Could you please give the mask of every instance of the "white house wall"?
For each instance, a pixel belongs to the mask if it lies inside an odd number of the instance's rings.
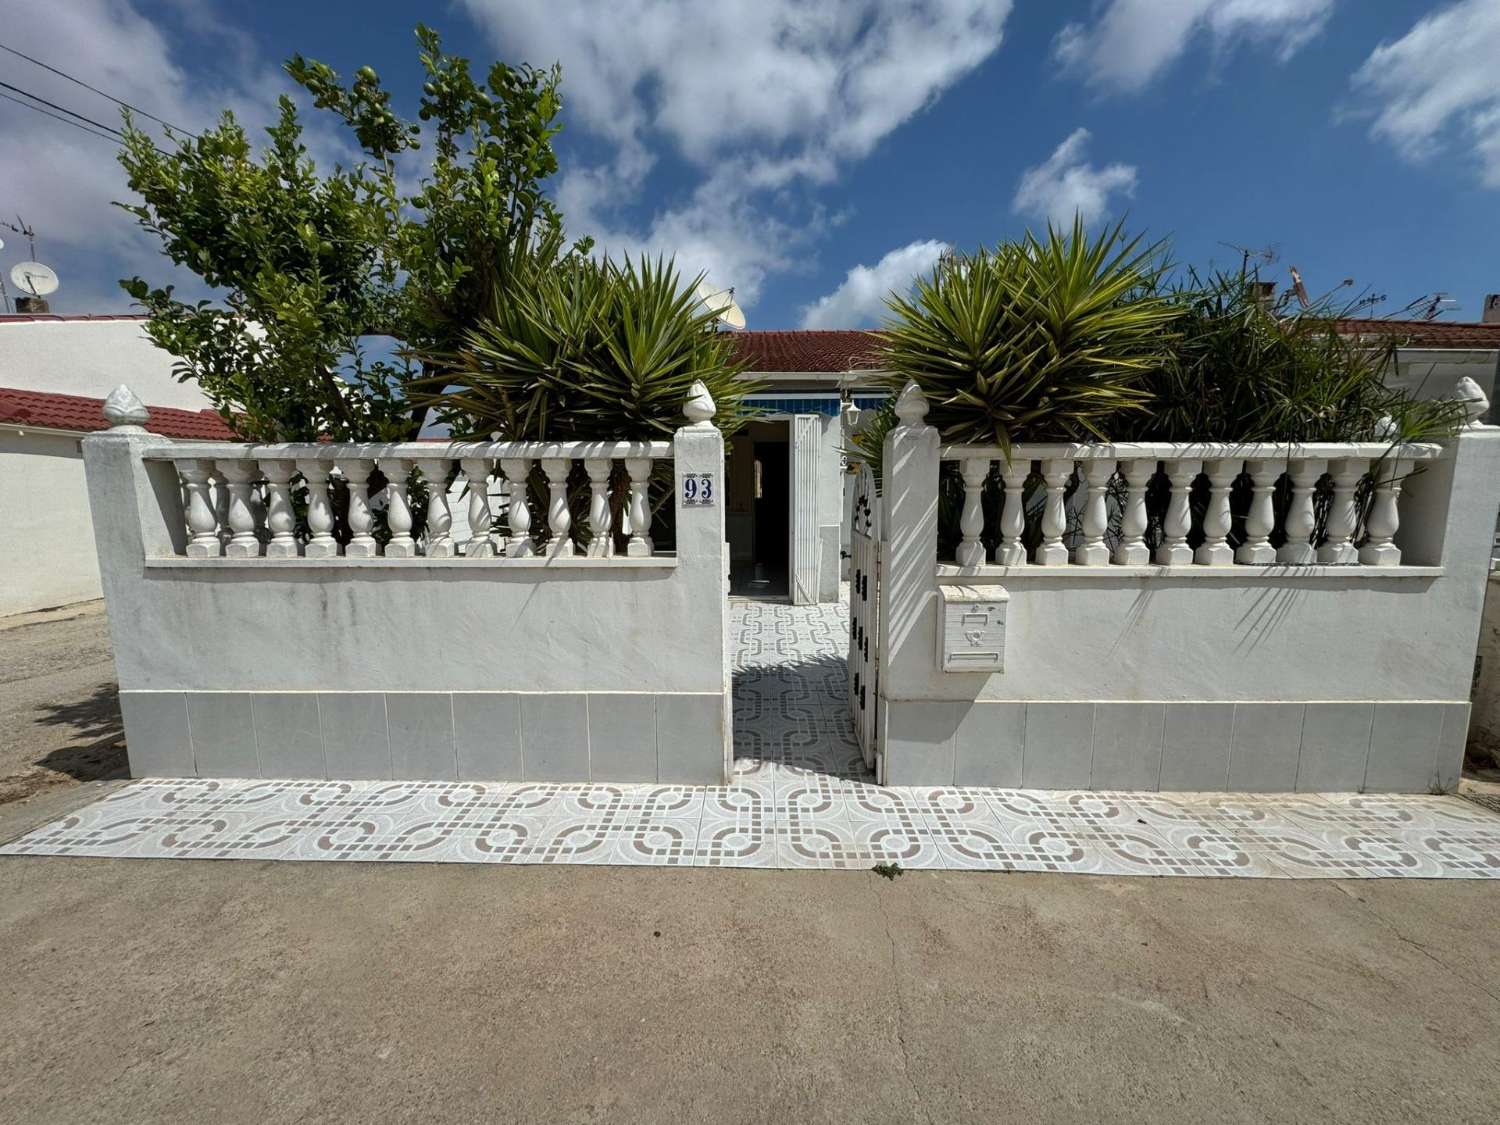
[[[121,382],[129,384],[143,401],[151,405],[197,410],[211,406],[195,382],[180,383],[172,373],[174,357],[156,347],[144,333],[142,320],[0,321],[0,386],[102,399]]]
[[[32,611],[101,597],[101,589],[97,558],[94,548],[84,466],[77,436],[0,427],[0,616]]]

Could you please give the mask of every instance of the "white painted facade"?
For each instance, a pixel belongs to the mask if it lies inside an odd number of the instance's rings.
[[[179,382],[172,370],[175,357],[157,348],[144,333],[144,320],[134,318],[104,319],[67,318],[34,320],[0,318],[0,386],[103,399],[118,384],[126,383],[149,405],[195,410],[213,408],[195,381]]]
[[[0,617],[98,598],[101,590],[79,434],[0,425]]]

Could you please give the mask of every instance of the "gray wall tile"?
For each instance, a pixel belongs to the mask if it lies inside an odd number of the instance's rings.
[[[1356,792],[1364,788],[1374,704],[1366,702],[1345,703],[1306,703],[1297,779],[1297,790],[1305,792]]]
[[[359,692],[339,693],[326,692],[318,694],[320,721],[327,774],[330,779],[341,780],[385,779],[392,777],[390,747],[384,694],[377,692]]]
[[[133,777],[189,777],[195,775],[185,696],[178,692],[145,692],[123,691],[119,696],[130,770]]]
[[[1165,709],[1162,703],[1096,703],[1093,727],[1093,750],[1091,772],[1091,788],[1098,790],[1156,790],[1159,786],[1162,763]]]
[[[229,777],[248,778],[261,776],[257,753],[250,695],[240,692],[193,692],[187,694],[187,707],[196,774],[202,777]]]
[[[1165,707],[1163,753],[1159,787],[1163,791],[1223,791],[1227,785],[1235,705],[1231,703],[1173,703]]]
[[[1444,718],[1441,704],[1409,703],[1374,703],[1371,739],[1364,789],[1369,792],[1426,793],[1435,778],[1437,748]]]
[[[521,699],[521,736],[525,779],[541,781],[585,781],[590,780],[587,699],[585,693],[549,693],[545,694],[522,694]]]
[[[657,753],[657,777],[660,782],[676,784],[723,784],[725,780],[725,701],[722,696],[710,694],[664,694],[656,695]]]
[[[1470,715],[1470,703],[1444,703],[1438,705],[1443,711],[1443,722],[1437,749],[1435,774],[1431,787],[1446,792],[1454,790],[1460,781]]]
[[[452,697],[458,776],[464,780],[497,781],[518,781],[523,779],[523,759],[520,735],[520,696],[515,693],[455,692]]]
[[[289,779],[326,777],[317,695],[313,693],[252,693],[251,700],[261,777]]]
[[[955,771],[954,742],[956,731],[968,706],[962,703],[927,701],[896,701],[885,704],[885,728],[883,744],[886,785],[952,785]]]
[[[1227,789],[1231,791],[1252,792],[1290,792],[1295,790],[1300,751],[1304,703],[1237,703],[1235,709]]]
[[[393,692],[385,694],[393,778],[406,780],[454,780],[457,776],[451,697],[448,693]]]
[[[596,781],[629,782],[653,782],[657,780],[658,736],[656,714],[656,698],[653,694],[612,693],[588,695],[591,778]]]
[[[954,736],[954,757],[953,784],[964,786],[988,786],[1014,788],[1021,786],[1026,704],[1018,702],[963,704]]]
[[[1028,703],[1023,764],[1023,784],[1028,787],[1045,788],[1086,789],[1090,784],[1095,705],[1091,703]]]

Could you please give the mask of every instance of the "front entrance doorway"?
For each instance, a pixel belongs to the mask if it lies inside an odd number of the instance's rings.
[[[789,420],[764,420],[751,423],[734,438],[727,466],[730,499],[727,524],[731,558],[731,594],[781,599],[789,595],[791,556],[791,449]]]

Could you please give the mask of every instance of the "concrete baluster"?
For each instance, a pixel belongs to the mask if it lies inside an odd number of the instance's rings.
[[[371,533],[373,523],[368,494],[368,480],[373,467],[370,461],[353,459],[339,462],[337,466],[348,485],[348,505],[347,520],[351,533],[351,538],[345,549],[346,558],[373,558],[379,554],[378,544]]]
[[[1063,565],[1069,562],[1069,551],[1061,539],[1067,529],[1065,499],[1066,486],[1073,473],[1073,462],[1069,460],[1047,460],[1042,463],[1042,473],[1046,488],[1046,494],[1041,525],[1043,540],[1036,553],[1036,565]]]
[[[1210,495],[1203,522],[1204,540],[1195,553],[1194,560],[1198,565],[1215,566],[1229,566],[1234,564],[1235,556],[1227,541],[1232,525],[1230,504],[1232,485],[1243,469],[1243,461],[1218,459],[1207,462],[1206,473],[1210,488]]]
[[[296,467],[303,477],[308,489],[308,507],[307,520],[311,538],[303,549],[306,558],[333,558],[339,555],[339,545],[333,535],[334,517],[329,492],[330,467],[326,463],[316,460],[297,460]]]
[[[424,554],[430,558],[450,558],[455,556],[456,550],[451,536],[452,518],[447,491],[448,461],[436,459],[415,461],[428,490]]]
[[[1376,467],[1378,472],[1367,523],[1368,542],[1358,551],[1358,561],[1365,566],[1400,566],[1402,551],[1392,542],[1400,526],[1398,504],[1402,489],[1402,480],[1409,466],[1408,462],[1393,458]]]
[[[533,557],[536,552],[530,536],[531,518],[528,501],[528,483],[532,462],[530,458],[506,459],[501,462],[501,469],[509,488],[508,521],[511,533],[506,545],[506,556],[516,558]]]
[[[589,557],[609,557],[613,555],[614,543],[611,527],[611,518],[609,498],[609,479],[612,462],[605,458],[591,458],[584,461],[590,484],[590,505],[589,516],[590,538],[586,552]]]
[[[1002,463],[1001,474],[1004,495],[1000,521],[1001,540],[996,553],[996,561],[1003,566],[1023,566],[1027,561],[1023,538],[1025,527],[1024,498],[1024,486],[1031,470],[1030,459]]]
[[[1317,561],[1324,564],[1337,565],[1358,564],[1358,554],[1353,544],[1353,536],[1358,526],[1359,510],[1357,490],[1369,467],[1369,458],[1346,458],[1333,461],[1329,466],[1334,490],[1328,518],[1326,542],[1317,549]]]
[[[956,549],[956,561],[959,566],[968,568],[977,567],[985,563],[986,553],[981,537],[983,530],[983,515],[981,497],[983,483],[989,472],[990,462],[982,458],[966,458],[960,462],[960,471],[964,488],[964,500],[960,522],[962,541]]]
[[[568,502],[567,483],[571,465],[571,458],[549,458],[541,459],[542,469],[548,481],[549,491],[548,524],[551,535],[548,550],[549,557],[562,558],[572,557],[575,553],[571,535],[572,518]]]
[[[1193,563],[1193,552],[1186,542],[1191,529],[1191,516],[1190,497],[1192,483],[1202,471],[1202,462],[1198,460],[1173,460],[1164,462],[1164,470],[1170,483],[1170,497],[1168,509],[1163,522],[1164,542],[1158,547],[1155,560],[1157,564],[1170,566],[1187,565]]]
[[[1286,539],[1276,556],[1278,562],[1293,565],[1310,565],[1318,560],[1311,540],[1316,528],[1314,495],[1318,481],[1326,470],[1327,463],[1324,459],[1292,459],[1287,467],[1292,490],[1290,505],[1285,518],[1284,527]]]
[[[411,533],[414,522],[410,508],[408,492],[408,480],[413,462],[405,459],[391,458],[380,461],[382,471],[386,476],[387,524],[391,536],[385,547],[385,556],[393,558],[410,558],[416,556],[417,548]]]
[[[1147,488],[1156,471],[1157,464],[1154,460],[1131,459],[1120,461],[1120,472],[1126,486],[1126,498],[1122,515],[1121,538],[1114,551],[1114,562],[1119,565],[1144,565],[1150,563],[1150,554],[1145,538],[1148,522],[1145,500]]]
[[[627,557],[646,557],[652,554],[654,545],[648,532],[650,527],[649,484],[652,463],[650,459],[632,458],[625,462],[630,484],[630,536],[627,546]]]
[[[1115,460],[1107,458],[1086,461],[1081,474],[1083,486],[1087,489],[1083,510],[1082,526],[1084,541],[1075,549],[1075,563],[1085,566],[1102,566],[1110,564],[1110,552],[1105,542],[1108,520],[1106,503],[1109,483],[1115,473]]]
[[[1276,561],[1276,551],[1269,541],[1275,523],[1274,498],[1275,488],[1283,470],[1281,461],[1263,460],[1247,461],[1246,470],[1252,482],[1252,497],[1245,524],[1246,539],[1236,551],[1235,562],[1246,565],[1270,565]]]
[[[268,558],[296,558],[299,553],[299,545],[295,537],[296,519],[291,500],[290,483],[296,472],[296,465],[293,461],[269,459],[259,463],[268,485],[269,499],[266,520],[266,525],[272,536],[264,551]]]
[[[185,549],[188,558],[210,558],[222,556],[223,549],[219,536],[218,523],[208,482],[213,470],[213,462],[200,460],[189,460],[176,463],[184,486],[185,518],[190,538]]]
[[[225,549],[225,556],[236,558],[255,558],[261,555],[261,544],[257,536],[258,526],[255,509],[252,505],[251,483],[260,473],[254,461],[225,461],[218,464],[221,478],[227,482],[228,499],[227,520],[232,536]]]

